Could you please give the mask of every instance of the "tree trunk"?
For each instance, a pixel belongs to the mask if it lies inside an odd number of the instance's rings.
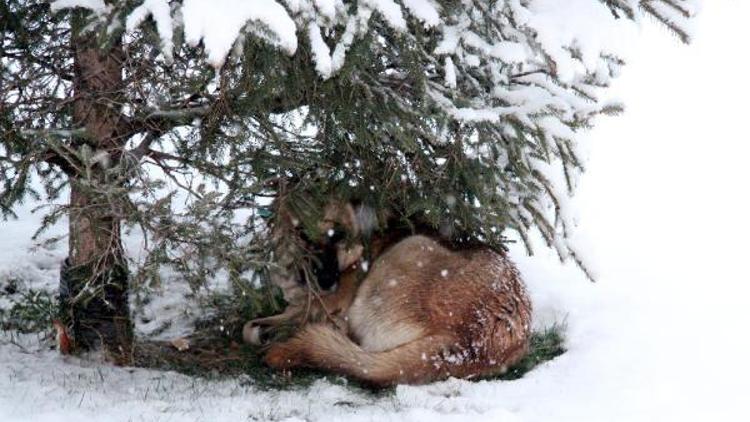
[[[61,294],[65,315],[69,318],[76,351],[104,349],[108,357],[118,364],[129,364],[132,359],[133,333],[129,310],[128,291],[128,270],[123,254],[119,219],[113,216],[109,204],[101,202],[101,198],[80,186],[79,181],[71,180],[71,188],[69,222],[69,257],[63,268],[61,276]]]
[[[121,365],[130,363],[132,355],[133,333],[128,304],[128,273],[121,243],[121,218],[117,210],[117,186],[110,186],[104,175],[105,163],[83,162],[79,169],[70,175],[69,254],[61,274],[61,302],[63,313],[68,319],[76,350],[89,350],[103,348],[110,358]],[[90,150],[98,154],[104,153],[118,158],[126,140],[118,136],[123,91],[122,70],[124,55],[119,39],[105,49],[98,45],[93,33],[82,31],[80,21],[73,17],[72,48],[74,52],[73,109],[73,122],[76,127],[84,127],[89,135],[85,143]],[[85,147],[84,142],[72,143],[73,148],[81,152]]]

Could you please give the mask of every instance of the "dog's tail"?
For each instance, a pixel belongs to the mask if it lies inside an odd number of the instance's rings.
[[[448,344],[452,344],[450,339],[444,336],[426,336],[383,352],[367,352],[345,335],[330,326],[322,324],[313,324],[306,327],[291,340],[272,347],[266,356],[266,362],[271,366],[278,369],[289,369],[300,366],[319,368],[346,375],[375,386],[386,386],[400,383],[421,384],[443,377],[445,369],[438,358],[439,353]]]

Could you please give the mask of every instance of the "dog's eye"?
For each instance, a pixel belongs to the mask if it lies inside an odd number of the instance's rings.
[[[340,241],[345,239],[346,233],[341,226],[337,225],[332,229],[330,230],[326,234],[328,238],[328,243],[337,243]]]

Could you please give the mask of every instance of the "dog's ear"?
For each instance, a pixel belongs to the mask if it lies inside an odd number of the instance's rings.
[[[358,204],[353,210],[355,217],[354,222],[357,229],[357,233],[364,237],[369,237],[373,232],[377,231],[380,225],[379,217],[377,211],[371,206],[363,204]]]
[[[349,247],[348,248],[345,242],[340,242],[337,246],[337,257],[339,265],[339,270],[342,271],[354,264],[362,257],[364,251],[364,247],[360,244],[356,244]]]

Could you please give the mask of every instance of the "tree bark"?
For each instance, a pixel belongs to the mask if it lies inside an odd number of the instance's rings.
[[[82,187],[79,181],[71,181],[69,224],[69,257],[63,268],[61,296],[65,298],[63,306],[69,319],[77,351],[103,349],[109,358],[119,364],[130,364],[132,355],[133,333],[130,317],[128,295],[128,271],[122,248],[120,221],[112,212],[111,205],[103,201],[96,193]]]
[[[61,278],[61,302],[63,314],[68,318],[76,350],[104,349],[108,357],[121,364],[131,363],[133,335],[128,302],[128,273],[121,242],[121,219],[117,211],[117,186],[111,186],[104,176],[104,164],[82,163],[86,170],[70,173],[69,256],[63,268]],[[74,53],[74,69],[72,118],[75,127],[84,127],[90,135],[88,139],[72,141],[71,146],[80,152],[86,143],[90,151],[104,152],[117,158],[124,147],[125,139],[120,139],[117,128],[122,117],[121,110],[123,92],[122,67],[124,53],[119,39],[106,49],[97,44],[94,34],[82,30],[73,17],[72,49]]]

